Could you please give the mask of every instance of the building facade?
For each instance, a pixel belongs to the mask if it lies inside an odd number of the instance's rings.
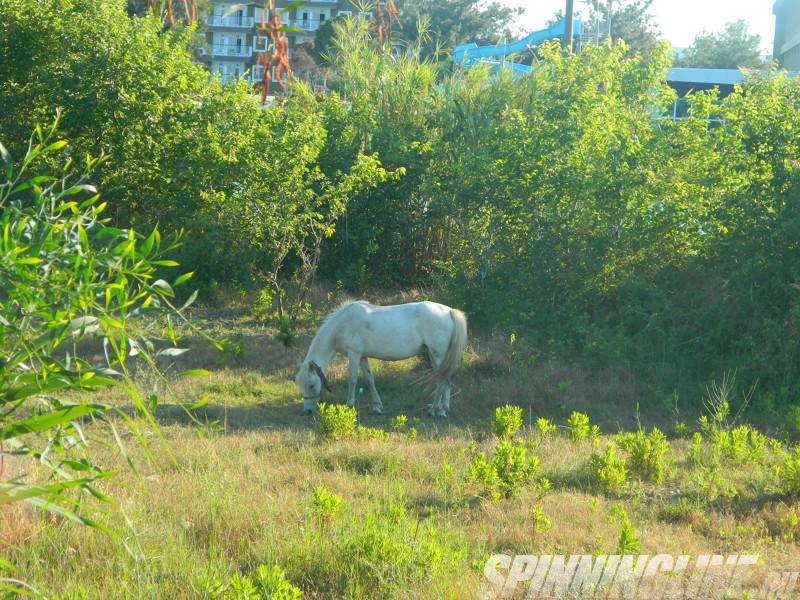
[[[781,67],[791,70],[800,70],[800,0],[777,0],[772,8],[776,18],[774,48],[774,59],[778,61]]]
[[[230,81],[245,77],[250,81],[257,82],[262,80],[264,67],[258,63],[258,56],[267,50],[267,39],[260,30],[264,7],[246,3],[222,2],[213,1],[209,12],[204,19],[206,26],[206,47],[202,52],[201,59],[210,71],[220,74],[223,81]],[[313,39],[320,26],[336,16],[359,14],[348,0],[308,0],[302,6],[281,14],[284,25],[293,27],[300,31],[287,33],[290,61],[300,45]],[[278,10],[285,8],[292,0],[278,0],[276,3]]]

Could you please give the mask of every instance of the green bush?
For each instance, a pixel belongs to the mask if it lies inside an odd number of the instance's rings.
[[[311,499],[311,505],[317,520],[321,523],[325,523],[331,521],[338,513],[340,509],[342,501],[341,497],[332,493],[323,486],[320,486],[315,489]]]
[[[216,600],[300,600],[303,596],[302,590],[294,585],[287,579],[284,571],[278,564],[270,567],[261,564],[253,573],[246,575],[233,574],[226,583],[216,582],[208,586],[207,592],[210,597]]]
[[[619,447],[627,453],[632,470],[644,479],[656,483],[663,483],[666,466],[666,457],[670,449],[670,445],[663,433],[654,427],[648,435],[641,429],[633,433],[624,433],[617,436]]]
[[[508,440],[503,440],[496,445],[491,461],[487,460],[485,454],[481,452],[474,459],[468,477],[470,481],[481,484],[484,492],[492,499],[509,498],[517,494],[522,487],[536,482],[539,466],[539,458],[535,456],[528,456],[526,448],[514,444]]]
[[[357,413],[356,409],[340,404],[335,404],[319,403],[318,424],[318,431],[321,438],[328,440],[336,440],[355,436],[357,431]]]
[[[404,415],[400,414],[390,420],[390,426],[391,430],[395,433],[399,433],[406,429],[408,422],[408,418]]]
[[[779,471],[780,487],[785,494],[795,497],[800,496],[800,445],[785,457],[783,466]]]
[[[625,488],[627,484],[627,470],[625,458],[618,458],[616,454],[616,443],[610,442],[606,445],[603,454],[593,453],[590,457],[588,463],[589,470],[593,483],[606,494],[619,495]]]
[[[441,571],[456,568],[465,558],[465,549],[445,531],[439,531],[430,519],[421,519],[414,515],[409,515],[402,504],[392,503],[387,506],[373,511],[360,521],[351,535],[342,542],[341,556],[347,556],[352,569],[352,577],[366,587],[372,597],[401,597],[414,583],[431,581]]]
[[[512,437],[519,431],[523,424],[523,412],[521,407],[510,405],[496,407],[494,414],[493,423],[493,431],[496,436],[503,439],[507,439]]]
[[[549,436],[553,434],[557,431],[557,426],[548,419],[541,417],[536,420],[535,424],[536,428],[540,434],[544,437]]]
[[[586,440],[590,440],[594,443],[599,440],[600,434],[598,425],[591,425],[588,415],[573,411],[567,421],[567,429],[568,435],[571,440],[576,442]]]

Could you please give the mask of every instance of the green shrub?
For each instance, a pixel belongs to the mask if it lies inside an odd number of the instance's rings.
[[[274,297],[272,291],[267,287],[263,287],[258,293],[251,309],[251,315],[258,321],[264,322],[270,320],[272,317],[272,305]]]
[[[780,486],[783,492],[788,495],[795,497],[800,496],[800,446],[796,446],[794,450],[785,457],[783,467],[779,470]]]
[[[610,441],[606,446],[603,454],[593,453],[590,457],[588,463],[589,470],[594,484],[600,488],[603,492],[610,494],[619,494],[625,489],[627,482],[627,471],[625,459],[616,457],[616,444]]]
[[[386,441],[390,438],[388,432],[380,429],[362,426],[358,426],[355,433],[357,438],[363,440],[375,440]]]
[[[408,422],[407,416],[400,414],[390,420],[390,426],[391,430],[395,433],[399,433],[406,429]]]
[[[534,483],[539,467],[539,458],[535,456],[527,456],[527,449],[523,447],[514,445],[510,440],[503,440],[497,444],[491,462],[487,460],[485,454],[481,452],[476,456],[470,469],[469,480],[481,484],[485,493],[492,499],[509,498],[517,494],[522,486]]]
[[[617,543],[616,553],[621,555],[630,554],[637,554],[641,548],[641,543],[638,538],[636,531],[631,522],[625,510],[620,504],[612,508],[612,515],[616,517],[620,524],[621,528]]]
[[[539,534],[547,532],[552,528],[552,523],[545,513],[543,507],[540,505],[534,505],[531,510],[530,513],[533,531],[535,534]]]
[[[318,425],[320,437],[324,439],[337,440],[343,438],[351,437],[356,434],[357,420],[357,413],[356,409],[340,404],[335,404],[319,403]]]
[[[342,501],[341,497],[328,491],[324,486],[320,486],[315,489],[311,499],[311,505],[317,520],[321,523],[329,522],[337,515],[340,509]]]
[[[589,416],[583,413],[576,412],[572,412],[567,421],[567,427],[568,435],[571,440],[576,442],[585,440],[589,440],[595,443],[599,440],[600,434],[599,428],[596,424],[591,426]]]
[[[278,323],[278,329],[274,337],[286,347],[293,345],[297,338],[297,334],[291,319],[285,315],[279,318]]]
[[[370,597],[403,597],[415,583],[429,581],[442,571],[455,569],[464,559],[465,553],[463,546],[445,531],[439,531],[430,519],[421,519],[415,515],[409,515],[402,504],[392,503],[374,511],[361,520],[351,535],[342,542],[341,556],[346,556],[353,574],[349,575],[370,591]]]
[[[495,409],[493,421],[493,431],[496,436],[500,438],[507,439],[512,437],[519,431],[523,424],[523,411],[521,407],[510,405],[505,405]]]
[[[670,445],[663,433],[655,427],[648,435],[640,429],[634,433],[621,433],[617,438],[620,448],[628,453],[631,467],[643,479],[657,483],[663,483],[666,466],[666,456],[670,449]]]
[[[536,420],[535,424],[536,428],[543,437],[549,436],[553,434],[557,431],[557,426],[548,419],[541,417]]]
[[[217,582],[208,586],[207,594],[216,600],[300,600],[303,596],[302,590],[294,585],[287,579],[284,571],[278,564],[270,567],[262,565],[249,575],[242,575],[236,574],[231,576],[226,584]]]

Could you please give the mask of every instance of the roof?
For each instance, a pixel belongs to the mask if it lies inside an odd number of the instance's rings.
[[[670,68],[668,72],[666,80],[670,82],[718,85],[736,85],[743,83],[743,75],[741,71],[737,69],[720,69],[698,68]]]

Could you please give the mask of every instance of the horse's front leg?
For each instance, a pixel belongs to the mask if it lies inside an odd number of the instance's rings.
[[[347,406],[352,407],[355,405],[355,393],[357,382],[358,372],[361,356],[354,353],[348,353],[349,364],[348,365],[348,387]]]
[[[369,365],[367,356],[361,358],[360,364],[362,372],[368,384],[372,398],[372,412],[380,415],[383,411],[382,401],[376,388],[374,378]]]

